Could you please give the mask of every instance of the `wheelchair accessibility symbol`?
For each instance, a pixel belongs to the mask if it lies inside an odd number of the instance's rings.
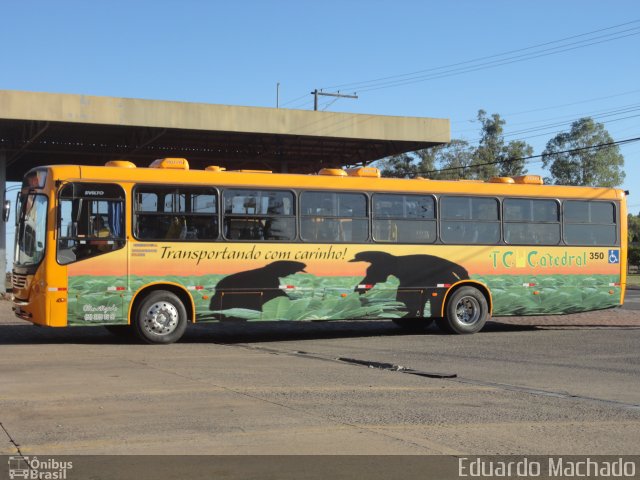
[[[619,250],[609,250],[608,253],[608,263],[611,264],[618,264],[620,261],[619,254]]]

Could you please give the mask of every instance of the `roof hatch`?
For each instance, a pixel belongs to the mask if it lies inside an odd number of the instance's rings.
[[[530,184],[541,185],[545,184],[541,176],[537,175],[522,175],[524,176],[519,176],[513,177],[513,181],[514,180],[516,184]]]
[[[189,170],[189,164],[187,160],[183,158],[165,158],[154,160],[149,167],[151,168],[172,169]]]
[[[358,177],[374,177],[378,178],[381,176],[379,168],[374,167],[358,167],[345,170],[349,176]]]

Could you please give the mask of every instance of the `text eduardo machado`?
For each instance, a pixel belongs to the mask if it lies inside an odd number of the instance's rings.
[[[575,456],[559,457],[535,457],[535,459],[526,457],[480,457],[459,457],[458,462],[458,475],[462,478],[493,478],[497,477],[516,478],[554,477],[559,478],[633,478],[636,473],[636,460],[622,457],[579,457]]]

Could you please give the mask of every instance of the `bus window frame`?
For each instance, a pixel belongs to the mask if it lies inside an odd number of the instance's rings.
[[[600,200],[588,198],[567,198],[562,201],[561,219],[562,225],[563,244],[570,247],[578,247],[601,248],[609,246],[621,247],[621,236],[620,231],[621,227],[620,208],[620,202],[615,200]],[[614,229],[616,238],[614,242],[610,244],[594,244],[582,243],[580,244],[567,242],[565,236],[565,220],[564,213],[565,203],[571,201],[603,203],[607,203],[613,206],[614,210],[615,224],[609,224],[580,223],[568,222],[572,225],[613,225],[617,228]]]
[[[45,243],[40,260],[36,264],[18,265],[16,267],[16,257],[18,248],[19,234],[20,234],[18,228],[21,218],[23,221],[22,210],[26,208],[26,202],[22,201],[20,204],[20,210],[18,213],[18,218],[16,224],[16,229],[14,239],[13,265],[12,268],[17,272],[29,274],[34,274],[46,258],[50,246],[47,240],[51,210],[51,205],[54,203],[46,192],[42,189],[30,188],[25,192],[21,191],[18,192],[18,196],[24,195],[26,200],[26,196],[33,195],[34,197],[34,201],[36,196],[41,196],[45,198],[46,202],[45,237]],[[58,244],[55,235],[55,228],[54,231],[54,243]]]
[[[130,203],[131,217],[131,233],[133,238],[139,242],[168,242],[191,243],[203,243],[218,242],[223,239],[221,231],[221,189],[217,186],[188,183],[179,184],[151,183],[134,183],[131,189],[131,199]],[[142,239],[137,236],[137,218],[138,212],[135,208],[137,191],[141,187],[157,187],[169,189],[174,188],[189,188],[193,187],[213,190],[216,195],[216,213],[208,216],[217,216],[218,230],[215,238],[207,239],[191,239],[187,238],[183,239]],[[168,216],[172,214],[168,212],[139,212],[145,214],[159,216],[163,215]],[[206,217],[207,213],[201,214],[190,214],[188,215]]]
[[[515,196],[477,195],[451,192],[441,193],[406,191],[369,190],[305,188],[282,188],[240,184],[224,186],[214,186],[189,183],[176,184],[138,183],[131,188],[131,229],[133,238],[138,241],[164,241],[164,239],[144,240],[137,237],[135,230],[136,212],[134,204],[138,187],[189,188],[193,187],[213,190],[217,196],[216,202],[218,227],[218,236],[214,239],[171,239],[172,242],[190,243],[225,242],[278,244],[289,243],[317,243],[319,242],[302,239],[302,220],[313,215],[303,215],[301,206],[302,196],[305,192],[333,194],[357,194],[365,196],[366,206],[365,211],[366,217],[327,217],[334,218],[367,219],[367,238],[362,241],[340,241],[328,243],[351,244],[371,244],[396,245],[394,242],[379,241],[374,238],[373,225],[374,220],[373,209],[373,195],[429,196],[435,201],[434,219],[424,221],[435,221],[436,235],[434,242],[402,242],[397,245],[449,245],[453,246],[474,245],[543,246],[553,247],[562,246],[594,247],[602,245],[584,244],[568,244],[565,239],[564,203],[568,201],[582,201],[607,203],[613,205],[615,214],[616,242],[610,246],[620,246],[620,202],[613,200],[596,200],[585,198],[567,198],[540,196]],[[282,192],[290,192],[293,196],[294,214],[282,218],[294,218],[295,236],[290,240],[271,240],[231,239],[226,236],[224,230],[224,195],[227,190],[244,190],[242,189]],[[448,197],[456,197],[486,199],[492,199],[498,203],[498,220],[483,221],[487,223],[499,223],[499,240],[494,243],[455,243],[445,242],[442,238],[442,199]],[[560,241],[556,244],[510,243],[506,241],[505,228],[507,223],[544,224],[557,224],[557,222],[505,222],[504,203],[506,199],[527,200],[543,200],[555,202],[559,210]],[[465,222],[484,222],[481,220],[459,220]]]
[[[369,235],[368,242],[371,243],[386,245],[433,245],[442,243],[440,236],[439,213],[439,203],[438,198],[435,194],[425,192],[383,191],[374,191],[367,194],[368,198]],[[434,204],[433,219],[413,219],[401,217],[392,217],[387,220],[414,221],[435,222],[435,236],[433,241],[425,242],[396,242],[377,240],[374,235],[374,226],[373,222],[376,220],[383,220],[374,216],[373,205],[375,195],[417,196],[432,197]]]
[[[297,212],[298,232],[299,242],[307,244],[329,244],[352,245],[376,243],[372,237],[372,195],[376,193],[388,193],[392,194],[394,192],[356,190],[348,189],[337,190],[333,189],[296,189],[297,196],[298,208]],[[367,220],[367,237],[362,241],[355,242],[353,241],[332,241],[334,242],[306,240],[302,237],[302,224],[303,217],[312,218],[354,219],[362,220],[363,218]],[[303,194],[308,192],[313,193],[353,194],[363,195],[365,198],[365,217],[352,217],[309,215],[303,215],[301,204]]]
[[[473,246],[482,245],[486,246],[505,245],[503,228],[504,222],[502,216],[502,201],[503,197],[492,195],[475,195],[451,193],[447,192],[447,193],[437,195],[437,210],[438,231],[437,229],[439,243],[444,245],[459,246]],[[470,242],[455,243],[445,242],[442,237],[442,227],[441,223],[443,222],[442,211],[441,212],[442,205],[441,201],[443,197],[461,197],[470,198],[493,199],[497,201],[498,207],[498,219],[493,221],[487,221],[484,223],[498,223],[499,227],[499,237],[497,242],[491,243],[468,243]],[[470,219],[472,220],[457,220],[462,222],[477,223],[482,221]],[[443,220],[445,221],[454,221],[452,220]]]
[[[129,240],[127,234],[127,193],[127,189],[124,182],[95,181],[90,179],[77,179],[63,182],[58,185],[55,194],[55,222],[53,230],[53,239],[55,246],[55,260],[58,265],[63,266],[71,265],[81,261],[87,260],[92,258],[121,250],[127,246]],[[60,196],[63,190],[67,185],[76,183],[85,184],[93,184],[97,185],[104,184],[114,185],[120,188],[123,192],[122,201],[124,203],[122,211],[123,219],[123,229],[122,246],[110,251],[106,251],[99,254],[90,256],[72,261],[67,263],[60,263],[58,255],[58,243],[61,238],[67,238],[59,236],[59,230],[61,219],[61,201]],[[81,197],[94,200],[113,201],[115,198],[102,199],[98,197]]]
[[[502,243],[506,245],[523,247],[524,246],[534,246],[538,247],[551,246],[565,246],[564,233],[563,208],[563,203],[558,198],[550,197],[528,196],[530,197],[517,196],[506,196],[504,197],[500,197],[501,209]],[[504,201],[509,199],[520,200],[539,200],[554,201],[558,208],[558,222],[531,222],[509,221],[505,221]],[[555,244],[550,244],[516,243],[507,242],[506,238],[505,229],[507,223],[522,224],[526,224],[530,225],[537,224],[549,224],[553,225],[559,223],[560,229],[560,235],[559,242]]]
[[[243,243],[275,244],[296,243],[301,243],[299,219],[300,221],[299,208],[299,190],[288,188],[263,187],[254,185],[250,186],[244,185],[233,185],[220,188],[219,201],[219,239],[226,242]],[[263,191],[288,192],[292,194],[293,198],[292,206],[294,210],[293,215],[278,215],[284,218],[293,218],[294,234],[292,239],[288,240],[266,240],[244,239],[231,239],[226,236],[224,225],[225,216],[224,209],[224,193],[228,190],[253,190]],[[273,217],[275,215],[258,215],[254,214],[253,218]],[[237,215],[239,218],[243,215]]]

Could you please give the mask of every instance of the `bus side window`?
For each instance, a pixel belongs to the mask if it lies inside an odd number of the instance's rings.
[[[499,201],[492,197],[480,197],[444,196],[440,198],[441,220],[441,238],[444,243],[457,244],[495,244],[499,242],[501,237],[500,230]]]
[[[187,230],[186,221],[184,216],[173,216],[170,221],[168,229],[165,235],[165,239],[186,239]]]
[[[612,246],[618,243],[616,212],[616,207],[612,202],[598,201],[575,201],[571,200],[563,202],[563,210],[564,232],[565,242],[570,245],[605,245]]]
[[[120,249],[125,245],[124,226],[124,192],[121,187],[111,184],[100,184],[68,183],[60,190],[57,220],[57,262],[63,265]],[[85,196],[85,190],[98,191],[104,195],[98,198],[92,196]]]
[[[301,193],[300,203],[301,207],[301,236],[304,241],[311,242],[365,242],[368,237],[367,201],[365,195],[360,193],[343,193],[319,191],[306,191]]]
[[[436,235],[435,206],[435,198],[430,195],[376,194],[372,197],[373,227],[373,236],[375,241],[379,242],[402,243],[435,243]]]
[[[147,215],[141,214],[137,216],[136,227],[136,237],[142,239],[152,239],[157,238],[157,221],[154,221],[154,217]]]
[[[505,242],[510,244],[556,245],[560,243],[560,220],[558,203],[554,200],[542,199],[514,198],[506,198],[503,202]]]
[[[169,187],[162,185],[137,185],[134,191],[134,235],[138,240],[211,241],[218,239],[218,198],[217,191],[211,187],[193,186]]]
[[[224,216],[223,222],[225,237],[230,240],[265,241],[293,241],[296,236],[294,203],[294,196],[292,192],[283,190],[265,190],[227,189],[223,192]]]

